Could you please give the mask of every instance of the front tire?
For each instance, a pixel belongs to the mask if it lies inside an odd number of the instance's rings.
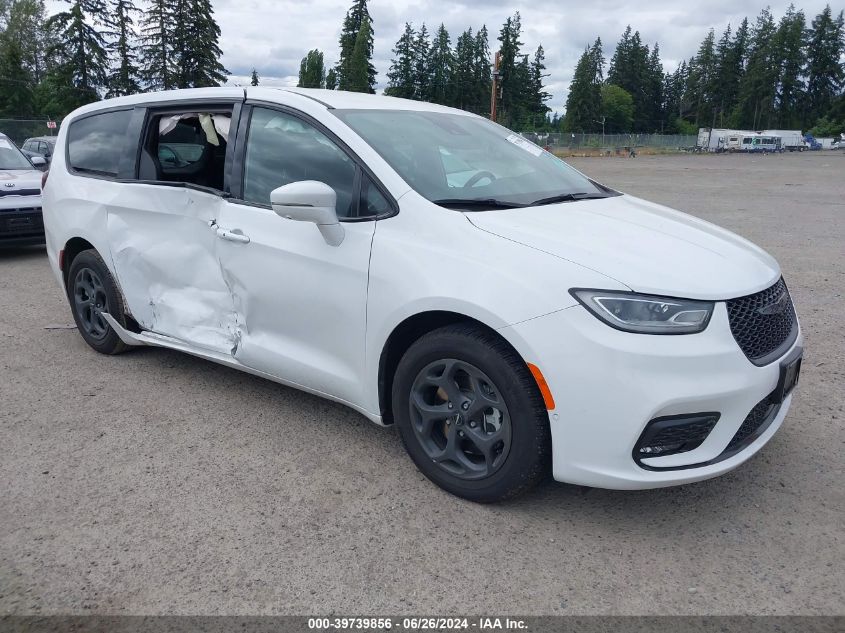
[[[412,460],[426,477],[450,493],[476,502],[489,503],[514,497],[534,487],[550,471],[551,443],[548,415],[541,394],[526,364],[509,344],[493,333],[471,324],[458,324],[444,327],[428,333],[411,345],[398,364],[392,387],[392,411],[401,439]]]
[[[105,263],[95,250],[84,250],[73,259],[67,278],[67,293],[73,315],[79,332],[88,345],[98,352],[109,355],[120,354],[130,347],[122,342],[115,331],[102,317],[102,313],[107,313],[124,326],[126,318],[123,300],[115,282]]]

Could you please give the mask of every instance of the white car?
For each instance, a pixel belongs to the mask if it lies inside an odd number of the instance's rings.
[[[84,106],[64,119],[43,196],[50,265],[67,295],[81,335],[98,352],[113,354],[141,344],[179,350],[341,402],[379,424],[395,424],[412,459],[427,477],[453,494],[485,503],[509,497],[528,489],[548,472],[562,482],[618,489],[650,488],[703,480],[734,469],[764,447],[785,419],[800,366],[803,337],[777,262],[758,247],[724,229],[665,207],[612,191],[517,135],[479,116],[426,103],[338,91],[256,88],[199,89],[122,97]]]
[[[44,240],[41,193],[42,174],[35,166],[45,166],[45,160],[41,157],[27,158],[6,135],[0,133],[0,247],[43,244]]]

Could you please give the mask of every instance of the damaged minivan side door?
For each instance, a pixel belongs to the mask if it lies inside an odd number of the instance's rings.
[[[360,402],[365,381],[364,352],[369,261],[377,211],[369,209],[390,204],[384,196],[373,205],[361,200],[362,180],[368,177],[353,154],[323,127],[295,111],[277,107],[246,104],[237,135],[237,146],[233,172],[232,198],[225,200],[218,219],[221,228],[244,236],[244,241],[220,241],[217,250],[242,328],[235,358],[246,366],[348,402]],[[281,205],[271,206],[271,193],[281,187],[294,191],[322,192],[324,201],[334,199],[339,226],[331,234],[343,235],[342,239],[328,238],[317,220],[305,221],[294,212],[286,213]],[[289,194],[287,201],[308,204]],[[374,187],[370,198],[381,195]]]
[[[218,215],[225,186],[229,131],[232,120],[240,110],[240,103],[181,103],[173,106],[136,110],[138,156],[134,180],[123,181],[117,201],[109,207],[107,225],[112,260],[130,312],[142,328],[209,350],[229,353],[235,344],[238,327],[231,294],[225,282],[216,252],[218,238],[214,222]]]

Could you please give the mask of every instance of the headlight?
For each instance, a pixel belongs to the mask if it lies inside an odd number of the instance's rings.
[[[573,289],[569,292],[593,314],[612,327],[629,332],[649,334],[686,334],[700,332],[706,328],[712,314],[714,306],[713,302],[690,300],[639,294],[628,292],[595,290],[589,289]]]

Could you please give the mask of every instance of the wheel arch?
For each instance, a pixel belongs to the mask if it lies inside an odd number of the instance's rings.
[[[89,241],[81,237],[73,237],[67,241],[63,248],[63,252],[61,268],[62,276],[65,289],[67,289],[69,272],[74,259],[82,252],[89,249],[99,252]]]
[[[395,371],[402,357],[414,342],[427,333],[445,326],[461,323],[472,324],[492,334],[506,343],[524,362],[525,360],[516,348],[499,331],[476,318],[458,312],[443,310],[428,310],[407,317],[395,327],[387,338],[379,357],[378,376],[378,402],[383,424],[388,425],[393,424],[391,401],[392,385]]]
[[[98,254],[103,260],[112,277],[115,286],[122,299],[124,307],[124,315],[127,319],[126,328],[133,332],[140,332],[141,328],[133,317],[129,309],[126,301],[126,297],[119,280],[114,272],[110,269],[109,262],[100,250],[88,240],[80,236],[76,236],[66,241],[63,251],[61,267],[61,272],[64,290],[68,293],[69,272],[73,264],[74,259],[81,253],[87,250],[92,250]]]

